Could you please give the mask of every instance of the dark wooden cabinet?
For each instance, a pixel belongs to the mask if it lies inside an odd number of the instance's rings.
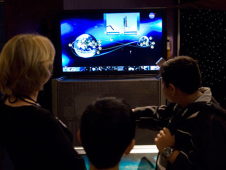
[[[74,136],[75,141],[75,145],[79,145],[78,144],[76,136],[76,131],[78,130],[80,118],[86,106],[94,100],[99,97],[109,96],[113,96],[125,99],[133,108],[139,106],[154,105],[158,105],[165,104],[165,100],[162,95],[161,86],[161,80],[154,78],[131,78],[127,79],[52,79],[52,109],[53,113],[63,121],[69,128],[72,132]],[[151,138],[147,140],[152,140]]]

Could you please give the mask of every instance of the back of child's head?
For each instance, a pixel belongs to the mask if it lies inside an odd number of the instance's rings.
[[[113,97],[107,97],[98,99],[93,103],[87,106],[82,116],[81,120],[80,131],[81,141],[83,146],[90,161],[96,168],[101,169],[110,168],[115,166],[119,163],[122,156],[127,148],[131,143],[135,136],[135,120],[132,115],[132,111],[130,106],[124,101]]]
[[[161,74],[164,84],[168,87],[170,83],[171,83],[182,91],[188,94],[191,94],[197,91],[201,86],[201,76],[199,68],[197,61],[192,58],[188,56],[177,56],[177,57],[170,59],[162,64],[161,69]]]

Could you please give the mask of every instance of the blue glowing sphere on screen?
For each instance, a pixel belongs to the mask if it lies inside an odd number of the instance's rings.
[[[147,47],[151,44],[148,43],[150,42],[148,37],[147,36],[143,36],[139,38],[138,45],[141,47]]]
[[[150,20],[151,19],[154,19],[155,17],[155,13],[152,13],[152,11],[149,15]]]
[[[98,50],[98,46],[99,46],[97,41],[95,37],[89,34],[83,34],[79,36],[78,36],[73,43],[73,46],[72,47],[78,56],[84,58],[89,58],[95,56],[95,54],[96,54]]]

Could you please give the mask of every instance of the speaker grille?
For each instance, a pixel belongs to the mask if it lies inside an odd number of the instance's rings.
[[[53,110],[54,114],[67,124],[70,130],[75,134],[78,127],[81,115],[86,107],[86,106],[99,97],[113,96],[125,99],[133,108],[138,106],[155,105],[160,105],[162,100],[161,94],[161,82],[159,79],[149,78],[137,78],[135,79],[126,79],[106,80],[84,79],[65,80],[57,79],[52,80],[53,90]],[[75,139],[75,145],[77,140]]]

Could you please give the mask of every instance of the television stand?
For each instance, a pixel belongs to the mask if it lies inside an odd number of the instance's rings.
[[[79,144],[76,135],[79,126],[80,118],[86,106],[94,100],[99,97],[113,96],[124,99],[130,104],[132,108],[139,106],[154,105],[158,105],[165,104],[165,100],[162,95],[161,86],[161,80],[154,77],[138,78],[129,78],[125,79],[121,78],[120,79],[114,78],[109,79],[105,78],[86,78],[60,78],[52,80],[52,107],[53,113],[57,116],[64,122],[65,122],[74,135],[75,146]]]

